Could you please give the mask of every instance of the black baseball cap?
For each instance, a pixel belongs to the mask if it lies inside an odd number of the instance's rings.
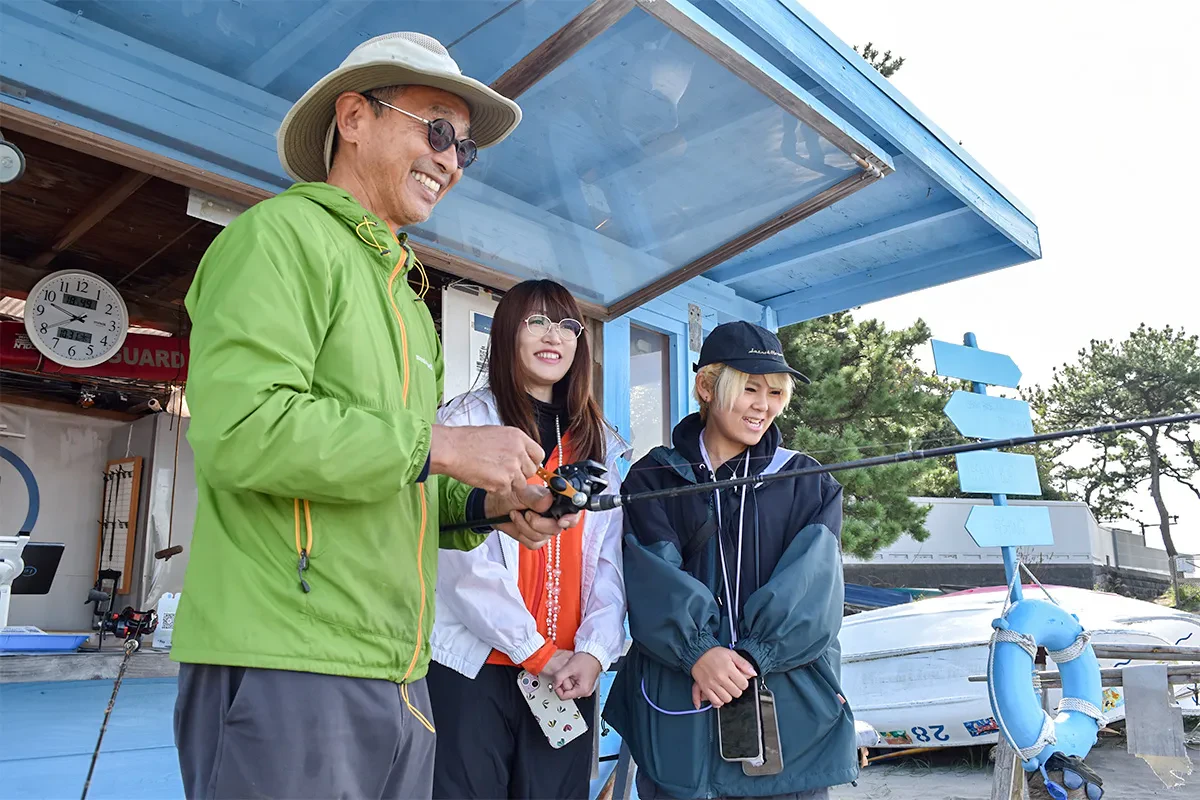
[[[809,378],[788,365],[783,355],[781,342],[775,334],[760,326],[745,321],[735,321],[721,324],[714,328],[703,343],[699,360],[693,367],[694,372],[709,364],[722,363],[747,374],[764,374],[787,373],[807,384],[811,383]]]

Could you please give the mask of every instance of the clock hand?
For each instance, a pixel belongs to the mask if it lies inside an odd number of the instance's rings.
[[[63,313],[68,315],[71,319],[70,321],[83,321],[86,319],[86,315],[78,316],[67,310],[62,308],[55,303],[50,303],[51,306]]]

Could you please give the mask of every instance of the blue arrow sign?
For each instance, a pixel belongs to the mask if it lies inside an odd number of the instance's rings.
[[[979,547],[1046,546],[1053,545],[1053,537],[1049,509],[1043,506],[975,506],[971,510],[965,524],[965,528]]]
[[[939,375],[967,380],[992,385],[1017,388],[1021,375],[1020,370],[1009,356],[933,339],[932,344],[936,371]]]
[[[964,436],[986,439],[1003,439],[1034,435],[1029,404],[1023,401],[956,390],[943,410]]]
[[[1035,459],[1030,455],[988,451],[979,451],[955,455],[961,490],[965,492],[973,493],[1038,496],[1041,492]]]

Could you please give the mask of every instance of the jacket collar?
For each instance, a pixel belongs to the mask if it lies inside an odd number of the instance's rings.
[[[671,468],[689,483],[698,483],[695,467],[702,464],[704,460],[700,445],[700,436],[705,426],[698,413],[693,413],[682,420],[675,428],[672,434],[673,449],[659,448],[656,452],[656,459],[663,465]],[[782,434],[773,422],[759,442],[750,449],[750,474],[757,475],[767,468],[781,444]],[[728,468],[728,463],[717,470],[719,474]]]

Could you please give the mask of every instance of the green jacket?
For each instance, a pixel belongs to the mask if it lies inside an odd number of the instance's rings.
[[[194,452],[198,502],[186,576],[173,634],[174,661],[291,670],[408,682],[423,678],[428,663],[439,547],[470,550],[486,538],[469,532],[439,535],[438,524],[463,520],[469,487],[442,476],[427,476],[431,429],[442,392],[444,359],[430,313],[406,281],[415,260],[410,249],[345,191],[324,183],[300,184],[245,211],[216,238],[201,262],[185,302],[192,321],[187,399],[191,414],[187,436]]]

